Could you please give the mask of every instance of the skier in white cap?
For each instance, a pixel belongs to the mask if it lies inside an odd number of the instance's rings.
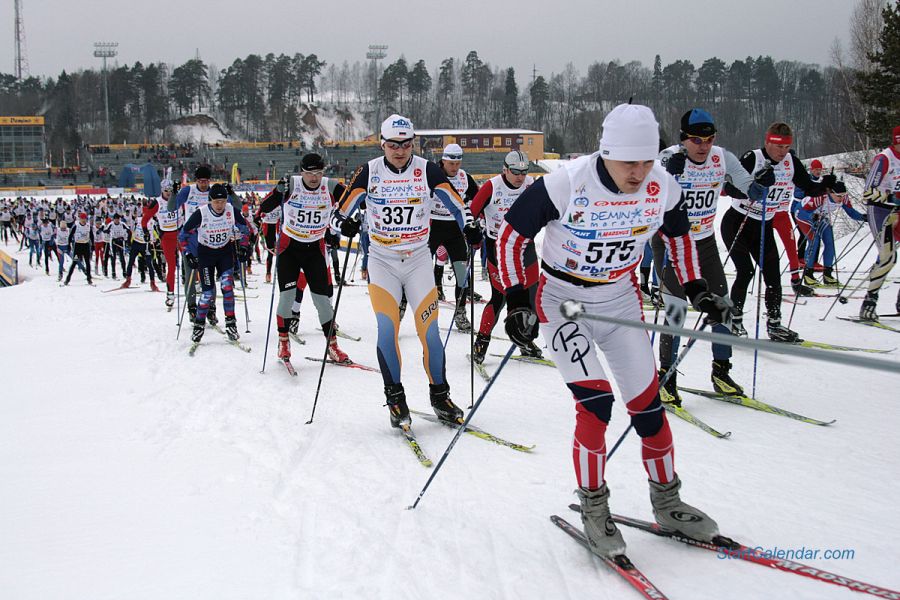
[[[445,370],[445,357],[438,326],[438,302],[428,244],[433,203],[441,202],[473,246],[481,242],[481,232],[472,223],[463,201],[438,165],[413,154],[414,127],[408,118],[393,113],[381,125],[381,144],[384,154],[363,165],[353,177],[348,190],[342,197],[336,218],[343,234],[351,238],[359,232],[360,222],[351,218],[364,201],[370,244],[368,290],[378,326],[377,356],[385,387],[385,393],[392,426],[408,430],[411,422],[404,388],[401,382],[401,360],[398,341],[401,296],[405,294],[414,315],[415,325],[423,350],[423,361],[429,381],[431,406],[441,420],[456,423],[462,422],[463,412],[451,401]]]
[[[574,398],[577,411],[573,455],[585,531],[595,554],[612,557],[625,553],[625,542],[610,515],[604,469],[607,454],[605,436],[614,398],[611,383],[597,356],[597,346],[603,352],[641,442],[642,460],[648,476],[654,515],[659,524],[695,539],[710,541],[718,534],[717,524],[705,513],[681,501],[679,494],[681,482],[675,470],[672,434],[660,401],[653,349],[645,332],[595,321],[567,320],[559,310],[564,301],[572,299],[582,303],[586,312],[639,321],[643,319],[640,290],[635,274],[646,241],[658,232],[666,242],[674,270],[695,307],[716,322],[727,322],[732,308],[724,298],[710,293],[701,276],[679,183],[655,161],[659,148],[658,125],[650,108],[623,103],[612,110],[604,121],[599,151],[575,160],[537,181],[520,195],[506,215],[498,236],[499,274],[506,287],[508,317],[505,322],[508,335],[518,345],[535,339],[539,324],[552,358]],[[524,286],[524,246],[544,228],[540,284],[533,309]]]

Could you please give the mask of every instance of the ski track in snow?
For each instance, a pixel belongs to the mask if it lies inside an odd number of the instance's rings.
[[[252,333],[245,334],[243,305],[236,306],[242,341],[254,349],[249,355],[228,346],[223,335],[209,328],[194,358],[188,357],[189,327],[175,342],[177,311],[165,312],[162,293],[100,293],[76,273],[68,289],[27,264],[27,255],[8,246],[29,281],[0,293],[4,391],[0,405],[0,475],[0,586],[3,598],[469,598],[635,598],[625,583],[548,521],[553,512],[578,525],[580,517],[566,508],[576,484],[571,463],[573,403],[559,376],[547,367],[510,362],[473,422],[500,437],[538,446],[527,455],[464,435],[416,510],[408,510],[429,475],[389,425],[379,374],[327,365],[314,424],[307,425],[320,365],[303,359],[325,350],[311,303],[304,303],[300,328],[307,345],[291,344],[299,377],[292,380],[276,361],[273,334],[265,374],[260,374],[271,289],[259,279],[259,299],[249,299]],[[828,428],[684,394],[685,406],[713,427],[734,432],[730,440],[717,440],[669,414],[684,499],[713,515],[724,533],[753,547],[854,548],[855,559],[799,561],[887,588],[900,589],[895,563],[900,546],[896,506],[897,375],[771,355],[759,355],[757,395],[761,400],[819,419],[838,419]],[[623,528],[630,557],[659,588],[674,598],[848,598],[856,595],[836,586],[762,568]],[[900,347],[900,336],[833,318],[857,313],[860,300],[836,306],[828,321],[819,322],[833,299],[814,298],[797,310],[792,327],[811,340],[880,348]],[[652,518],[638,438],[631,434],[607,466],[613,512]],[[364,286],[345,288],[337,321],[364,341],[339,340],[352,359],[376,365],[374,320]],[[409,314],[401,325],[404,381],[411,408],[430,410],[420,350]],[[456,403],[469,405],[468,336],[450,336],[446,370]],[[413,416],[414,432],[436,466],[454,431]],[[709,347],[701,341],[683,363],[681,384],[709,389]],[[749,390],[753,371],[753,352],[735,349],[733,376]],[[609,449],[628,423],[622,402],[616,402],[606,440]],[[881,294],[880,311],[889,313],[898,284],[890,282]],[[842,261],[855,266],[866,242]],[[507,342],[495,339],[489,352],[505,352]],[[453,313],[442,306],[441,326],[448,326]],[[757,307],[748,297],[749,330]],[[478,279],[477,290],[487,297],[489,284]],[[492,373],[501,359],[489,356],[486,364]],[[878,358],[900,361],[899,350]],[[476,376],[476,398],[486,384]]]

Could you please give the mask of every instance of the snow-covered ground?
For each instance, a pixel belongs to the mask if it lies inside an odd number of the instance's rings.
[[[177,312],[166,313],[162,295],[140,289],[103,294],[117,283],[102,279],[94,289],[77,273],[68,289],[27,264],[27,255],[0,246],[17,258],[27,282],[0,292],[0,380],[4,384],[0,404],[0,597],[21,600],[74,599],[519,598],[636,598],[633,590],[548,521],[554,513],[579,521],[568,509],[575,483],[571,461],[574,405],[560,377],[551,368],[511,362],[501,374],[473,422],[497,435],[537,446],[530,456],[464,435],[416,510],[408,510],[429,475],[390,427],[379,374],[328,366],[314,424],[308,425],[319,366],[303,357],[322,355],[323,341],[311,304],[305,303],[300,327],[306,346],[292,345],[299,378],[291,379],[275,361],[272,335],[265,374],[261,374],[271,290],[255,264],[248,303],[251,333],[241,333],[251,355],[228,346],[221,335],[210,330],[194,358],[187,357],[189,330],[175,340]],[[759,355],[757,398],[796,412],[838,423],[826,428],[687,395],[686,406],[711,425],[734,435],[721,441],[670,415],[684,499],[711,513],[726,535],[762,548],[852,549],[853,559],[801,562],[889,588],[899,589],[900,520],[896,519],[898,375],[772,355]],[[629,557],[671,598],[848,598],[856,595],[837,586],[771,570],[625,529]],[[860,300],[837,306],[827,321],[820,321],[832,300],[813,297],[794,314],[793,327],[808,339],[886,349],[900,346],[900,335],[834,319],[857,313]],[[652,519],[638,438],[631,434],[607,466],[614,512]],[[356,361],[375,365],[375,324],[364,286],[345,287],[337,317],[346,332],[363,336],[363,342],[340,341]],[[408,315],[401,330],[405,385],[412,408],[429,411],[420,347]],[[469,405],[468,335],[452,333],[446,366],[455,402]],[[681,383],[709,389],[710,351],[700,342],[684,362]],[[436,462],[452,436],[451,430],[414,417],[414,427],[426,451]],[[736,349],[734,377],[749,388],[753,377],[753,354]],[[610,445],[629,424],[622,403],[616,402],[608,435]],[[898,285],[892,281],[882,293],[881,312],[891,312]],[[858,263],[865,242],[841,262],[847,269]],[[238,303],[239,330],[245,331],[244,306]],[[504,353],[507,345],[496,339],[489,352]],[[897,351],[881,356],[900,365]],[[448,325],[451,314],[442,306],[441,322]],[[487,365],[492,371],[501,359],[490,356]],[[478,280],[479,292],[488,295],[487,282]],[[476,376],[474,395],[485,386]]]

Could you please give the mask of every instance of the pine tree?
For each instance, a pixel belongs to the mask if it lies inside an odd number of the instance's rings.
[[[887,146],[891,129],[900,123],[900,0],[896,0],[893,6],[886,6],[883,11],[884,26],[879,37],[880,50],[868,55],[874,66],[870,73],[859,73],[856,89],[861,101],[868,109],[865,121],[852,123],[858,131],[867,135]]]

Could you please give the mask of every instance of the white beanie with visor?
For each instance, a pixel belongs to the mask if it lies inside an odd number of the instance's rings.
[[[655,159],[659,152],[659,126],[651,109],[643,105],[629,104],[619,104],[606,117],[603,122],[603,128],[599,146],[601,158],[620,161],[643,161]]]

